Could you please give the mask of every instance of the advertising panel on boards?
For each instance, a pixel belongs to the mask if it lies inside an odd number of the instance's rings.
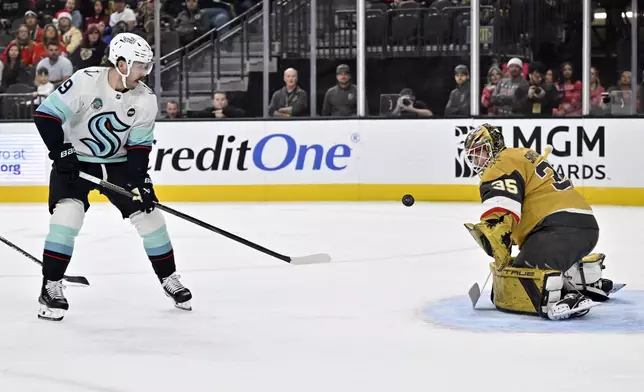
[[[637,147],[644,142],[644,134],[633,119],[509,119],[353,120],[334,121],[158,122],[155,131],[155,144],[150,157],[150,174],[160,194],[171,200],[183,201],[226,200],[397,200],[404,194],[413,194],[416,200],[477,200],[477,177],[466,162],[463,144],[467,132],[478,124],[489,122],[501,128],[508,147],[528,147],[542,153],[546,145],[554,146],[549,159],[560,176],[568,177],[593,203],[644,204],[644,178],[634,165]],[[46,186],[50,167],[46,149],[32,123],[0,124],[0,186],[31,185]]]

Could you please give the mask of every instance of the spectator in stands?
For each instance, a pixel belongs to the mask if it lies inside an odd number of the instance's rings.
[[[218,0],[199,0],[199,7],[202,11],[209,22],[209,29],[222,26],[232,19],[233,15],[230,14],[229,9],[229,2],[225,2]]]
[[[529,72],[529,65],[522,62],[522,69],[521,74],[524,79],[528,78]],[[509,66],[509,61],[508,63],[502,65],[503,73],[504,77],[509,77],[510,73]]]
[[[66,0],[65,4],[65,8],[56,13],[56,19],[60,19],[60,14],[67,13],[71,15],[70,21],[72,26],[73,26],[80,31],[84,30],[83,29],[83,17],[79,10],[76,8],[76,4],[75,0]]]
[[[171,100],[166,103],[166,107],[165,111],[166,113],[165,118],[168,119],[182,118],[183,117],[179,109],[179,105],[177,101]]]
[[[35,48],[34,46],[34,42],[30,40],[28,29],[26,25],[22,24],[18,29],[16,34],[16,38],[9,43],[19,47],[21,55],[21,61],[23,65],[30,66],[33,61],[33,56]],[[3,53],[0,57],[0,61],[1,60],[6,63],[7,59],[8,49],[11,47],[8,45]]]
[[[606,111],[609,105],[603,102],[603,94],[606,92],[604,87],[601,84],[599,77],[599,70],[595,67],[591,67],[590,74],[591,79],[590,84],[591,108],[590,110],[592,114],[600,114]]]
[[[37,70],[36,77],[34,83],[37,89],[34,93],[35,98],[33,102],[35,106],[36,105],[40,105],[49,94],[54,91],[54,86],[49,80],[49,73],[47,68],[42,67]]]
[[[42,40],[43,30],[38,24],[37,14],[33,11],[30,10],[25,13],[24,19],[25,23],[28,29],[30,39],[34,42],[39,42]]]
[[[111,30],[106,24],[101,21],[96,26],[102,38],[103,42],[108,46],[112,38]]]
[[[215,92],[212,100],[213,106],[201,111],[191,114],[190,117],[209,118],[240,118],[245,116],[245,112],[241,109],[228,104],[227,96],[225,92]]]
[[[526,116],[552,116],[553,112],[558,105],[558,90],[551,84],[545,83],[545,75],[546,69],[544,64],[539,62],[532,62],[529,68],[530,72],[529,74],[530,82],[529,86],[524,86],[520,87],[516,90],[515,97],[517,101],[517,113]]]
[[[65,57],[60,55],[59,46],[58,41],[50,40],[47,47],[47,58],[42,59],[37,65],[36,69],[40,69],[42,67],[47,68],[49,73],[49,78],[54,85],[57,85],[68,79],[73,73],[73,67],[71,61]]]
[[[308,102],[307,92],[297,85],[298,77],[297,71],[292,68],[288,68],[284,73],[284,78],[285,86],[281,89],[274,92],[271,99],[268,112],[269,116],[278,117],[284,117],[307,116]]]
[[[608,92],[609,94],[609,98],[610,114],[615,115],[631,115],[631,104],[633,97],[632,88],[631,90],[632,75],[630,71],[623,71],[616,86],[609,88]]]
[[[487,76],[487,84],[484,88],[481,95],[481,107],[486,111],[488,115],[492,116],[497,114],[497,110],[495,106],[491,104],[490,100],[491,96],[502,77],[502,72],[500,67],[495,63],[489,68]]]
[[[582,85],[580,81],[573,79],[573,70],[572,63],[568,62],[564,62],[562,65],[562,75],[557,86],[562,95],[561,102],[555,113],[556,115],[565,116],[581,116],[581,101]]]
[[[66,48],[67,53],[71,54],[74,53],[81,43],[83,38],[82,34],[79,29],[72,25],[72,19],[71,15],[67,12],[62,12],[58,14],[58,26],[60,33],[62,36],[62,41]]]
[[[114,28],[118,23],[122,21],[127,23],[128,27],[128,31],[132,31],[135,25],[136,21],[136,16],[133,10],[125,7],[125,0],[115,0],[114,3],[115,10],[110,16],[110,27]]]
[[[154,42],[154,0],[144,0],[139,2],[137,12],[137,20],[136,25],[141,27],[145,33],[146,41],[152,45]],[[169,17],[166,15],[161,15],[161,30],[164,31],[164,18],[166,19]]]
[[[176,22],[177,25],[176,30],[180,37],[181,45],[186,45],[194,40],[209,30],[209,26],[208,21],[203,12],[199,9],[197,0],[186,0],[186,7],[179,15]]]
[[[41,42],[37,43],[34,48],[33,60],[32,64],[38,64],[42,59],[47,57],[47,50],[48,42],[52,40],[57,41],[59,48],[59,54],[67,56],[66,46],[60,41],[60,36],[58,31],[54,25],[48,23],[43,30],[43,34]]]
[[[339,84],[328,89],[325,95],[323,103],[322,116],[355,116],[357,113],[357,88],[355,84],[351,83],[350,68],[347,64],[341,64],[336,69],[336,78]]]
[[[415,94],[411,88],[403,88],[399,95],[396,106],[391,114],[403,118],[410,118],[429,117],[434,114],[429,110],[427,105],[422,101],[416,99]]]
[[[458,65],[454,71],[455,79],[457,86],[451,93],[445,109],[445,116],[459,117],[468,116],[470,115],[470,92],[469,71],[466,65]]]
[[[500,81],[492,94],[490,101],[491,104],[497,107],[497,112],[499,116],[511,116],[514,112],[516,106],[515,93],[516,90],[521,87],[525,88],[528,86],[528,82],[524,79],[522,74],[523,66],[523,62],[517,58],[512,58],[508,63],[507,69],[508,69],[509,76],[504,78]]]
[[[80,48],[73,53],[70,57],[70,59],[76,70],[100,65],[107,46],[103,41],[97,26],[92,24],[86,31]]]
[[[545,83],[549,83],[550,84],[555,85],[556,82],[554,81],[556,80],[554,72],[552,69],[548,69],[546,72],[545,79]]]
[[[21,47],[15,44],[10,43],[8,47],[7,56],[7,60],[2,71],[2,84],[0,87],[0,91],[5,92],[9,86],[15,84],[29,84],[29,75],[27,67],[23,63],[21,59]]]
[[[93,3],[93,16],[87,17],[85,19],[85,29],[87,29],[92,25],[98,24],[102,22],[104,26],[109,25],[109,17],[106,13],[105,9],[104,9],[102,0],[95,0]]]

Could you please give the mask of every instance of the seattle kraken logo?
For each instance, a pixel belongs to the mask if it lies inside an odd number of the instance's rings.
[[[455,137],[458,138],[457,155],[455,161],[455,177],[459,178],[463,178],[474,177],[476,174],[472,169],[467,160],[464,145],[465,138],[472,127],[464,126],[455,126]]]
[[[131,127],[119,120],[115,112],[111,112],[101,113],[96,115],[89,120],[88,127],[90,132],[94,139],[88,138],[84,138],[80,140],[83,143],[91,150],[94,156],[103,158],[107,158],[116,154],[121,147],[121,141],[115,132],[125,132]]]

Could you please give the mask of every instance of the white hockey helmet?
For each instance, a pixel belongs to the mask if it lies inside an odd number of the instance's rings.
[[[110,43],[108,60],[116,67],[117,72],[121,75],[124,87],[126,84],[126,79],[129,75],[134,62],[139,62],[143,64],[146,71],[146,75],[150,73],[152,69],[154,55],[151,47],[143,37],[132,33],[121,33],[112,39]],[[125,74],[121,73],[117,66],[117,62],[121,59],[126,60],[127,70]]]

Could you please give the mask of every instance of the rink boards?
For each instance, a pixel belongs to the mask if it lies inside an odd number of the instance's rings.
[[[393,119],[357,120],[158,122],[155,131],[156,142],[150,160],[150,172],[160,199],[166,201],[320,201],[399,200],[405,194],[412,194],[419,201],[478,201],[477,179],[463,159],[463,141],[469,128],[486,121],[477,119],[397,120]],[[644,142],[644,132],[635,119],[554,119],[532,120],[510,119],[491,121],[501,127],[508,146],[533,148],[541,152],[548,143],[555,148],[548,159],[560,174],[568,176],[592,204],[644,205],[644,174],[638,164]],[[50,165],[45,148],[33,123],[0,123],[0,202],[43,202],[47,200],[47,187]],[[104,200],[99,194],[93,200]]]

